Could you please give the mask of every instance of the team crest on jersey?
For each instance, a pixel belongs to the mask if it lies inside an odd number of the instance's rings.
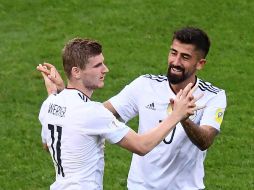
[[[222,122],[224,113],[222,109],[220,108],[219,107],[216,111],[215,119],[217,123],[218,122],[220,125]]]
[[[168,114],[172,113],[173,110],[171,104],[168,104],[167,111]]]

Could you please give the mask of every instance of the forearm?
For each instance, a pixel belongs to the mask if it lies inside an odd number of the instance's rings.
[[[194,144],[201,150],[203,151],[209,148],[212,144],[214,139],[218,132],[217,130],[210,126],[199,126],[189,119],[185,119],[187,120],[181,121],[181,123],[187,135],[192,142]]]
[[[181,119],[177,117],[179,116],[171,115],[169,116],[155,127],[148,131],[147,133],[140,135],[139,140],[140,143],[143,151],[145,154],[149,152],[156,146],[164,139],[165,139],[168,134],[174,129],[176,125],[180,120]]]
[[[43,143],[43,149],[48,152],[49,152],[49,151],[48,147],[46,143]]]
[[[144,155],[150,151],[164,139],[175,126],[177,123],[186,118],[190,115],[194,113],[194,112],[197,108],[195,106],[195,101],[193,97],[192,96],[193,89],[191,89],[192,85],[192,83],[190,83],[182,90],[178,93],[173,103],[174,103],[174,109],[171,114],[167,117],[160,123],[156,126],[144,134],[140,135],[139,135],[132,131],[129,132],[119,143],[121,146],[131,151],[140,155]],[[172,103],[172,100],[169,101]]]
[[[120,117],[120,116],[117,112],[113,106],[109,101],[105,101],[103,104],[105,108],[107,108],[115,117],[119,119]]]

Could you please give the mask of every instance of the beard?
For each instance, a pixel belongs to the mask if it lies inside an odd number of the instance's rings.
[[[185,80],[185,69],[179,66],[169,65],[168,69],[167,76],[169,83],[173,84],[177,84],[180,83]],[[175,75],[177,74],[172,73],[171,70],[172,68],[176,68],[176,69],[181,71],[181,74]]]
[[[167,76],[169,83],[174,84],[178,84],[186,80],[191,74],[192,73],[185,72],[185,68],[184,68],[180,66],[169,65],[168,69]],[[174,68],[181,72],[182,73],[176,74],[172,73],[171,70],[173,68]]]

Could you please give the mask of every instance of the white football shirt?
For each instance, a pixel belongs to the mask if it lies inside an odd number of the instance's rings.
[[[66,89],[56,95],[50,95],[44,102],[40,110],[39,119],[42,125],[42,141],[47,144],[55,167],[56,175],[56,180],[50,187],[51,190],[79,190],[83,189],[92,190],[103,190],[104,156],[104,139],[108,140],[111,143],[117,143],[128,133],[129,129],[125,124],[120,122],[100,103],[91,101],[81,92],[75,89]]]
[[[178,123],[175,129],[156,147],[153,150],[143,157],[133,154],[132,160],[128,177],[127,185],[129,190],[191,190],[204,188],[203,180],[204,174],[204,168],[203,164],[205,157],[206,151],[199,150],[189,139],[180,123]],[[138,131],[141,135],[155,126],[169,114],[172,110],[169,103],[170,98],[175,98],[175,94],[170,87],[166,76],[143,75],[139,77],[124,88],[120,93],[109,100],[121,117],[126,122],[139,114],[139,127]],[[196,83],[198,87],[194,93],[194,97],[204,92],[204,96],[195,104],[200,105],[207,105],[204,109],[196,111],[194,115],[189,118],[199,125],[208,125],[213,127],[219,131],[226,106],[226,99],[225,92],[209,83],[197,78]]]

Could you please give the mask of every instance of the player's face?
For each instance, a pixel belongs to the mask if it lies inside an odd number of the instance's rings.
[[[177,40],[174,40],[171,46],[168,58],[168,74],[167,72],[168,79],[171,84],[178,84],[185,81],[191,82],[195,81],[195,77],[196,71],[202,68],[205,62],[205,59],[201,59],[201,56],[199,51],[195,50],[195,49],[194,45],[181,43]]]
[[[82,70],[81,76],[83,83],[83,84],[86,88],[90,90],[94,90],[98,88],[102,88],[104,85],[104,79],[106,75],[106,74],[109,70],[105,64],[104,63],[104,59],[103,54],[101,54],[96,56],[88,58],[88,63],[83,71]]]

